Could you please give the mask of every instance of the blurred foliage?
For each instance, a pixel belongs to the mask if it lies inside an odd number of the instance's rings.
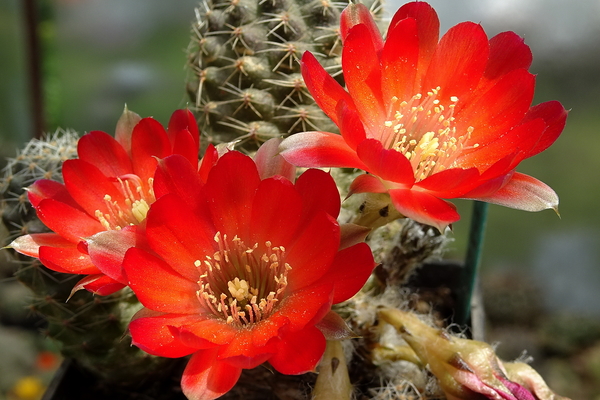
[[[19,1],[14,0],[0,2],[0,53],[2,57],[0,64],[0,138],[1,142],[0,153],[3,159],[9,155],[14,155],[15,149],[28,138],[31,130],[31,124],[27,117],[27,91],[24,32],[21,25],[22,20],[20,14]]]

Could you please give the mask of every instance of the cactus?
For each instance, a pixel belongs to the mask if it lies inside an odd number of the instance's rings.
[[[188,85],[188,90],[198,117],[201,131],[213,143],[240,141],[239,146],[246,150],[252,150],[271,137],[278,137],[309,130],[322,130],[335,132],[335,126],[315,104],[305,86],[298,61],[304,51],[310,50],[342,84],[341,63],[341,44],[339,36],[339,16],[348,1],[332,2],[328,0],[226,0],[215,2],[207,0],[196,11],[197,20],[193,27],[193,38],[189,48],[188,58],[191,75]],[[366,0],[375,17],[382,13],[380,0]]]
[[[34,210],[29,204],[25,188],[39,179],[48,179],[62,181],[62,163],[68,159],[75,158],[77,154],[76,149],[78,134],[71,130],[59,130],[39,140],[34,139],[27,143],[23,149],[18,152],[16,157],[7,159],[7,164],[3,170],[4,174],[0,181],[0,192],[2,221],[9,234],[8,240],[20,235],[47,231],[46,227],[39,221]]]
[[[109,383],[123,386],[147,384],[152,381],[158,371],[165,370],[164,365],[174,361],[151,356],[130,345],[130,341],[123,338],[132,315],[140,306],[132,292],[125,290],[110,296],[100,297],[83,290],[71,295],[71,291],[82,276],[60,273],[47,269],[38,260],[12,252],[7,258],[14,264],[15,277],[33,291],[30,310],[44,318],[47,324],[43,329],[44,334],[58,342],[64,356],[76,359],[77,363]],[[1,207],[2,221],[9,235],[3,244],[5,245],[17,236],[48,231],[28,202],[26,188],[38,179],[51,179],[62,183],[62,163],[77,156],[76,148],[79,135],[71,130],[59,130],[41,139],[33,139],[13,158],[9,158],[0,182]]]

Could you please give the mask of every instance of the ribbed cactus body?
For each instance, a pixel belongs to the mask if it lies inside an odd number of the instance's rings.
[[[32,290],[31,311],[43,317],[47,323],[44,329],[46,335],[60,343],[61,350],[64,355],[72,358],[109,382],[122,385],[139,384],[164,369],[164,364],[172,361],[148,355],[130,344],[130,340],[124,338],[130,318],[141,306],[131,291],[123,290],[110,296],[95,296],[83,290],[71,295],[72,289],[83,276],[59,273],[45,267],[36,259],[12,252],[9,257],[14,266],[16,278]],[[79,136],[76,132],[60,130],[40,140],[33,139],[13,158],[8,159],[0,185],[2,222],[9,234],[2,245],[6,245],[18,235],[46,232],[50,231],[39,219],[28,201],[26,188],[39,179],[49,179],[62,182],[62,163],[77,156],[76,146]]]
[[[62,181],[62,164],[65,160],[77,157],[76,146],[79,137],[76,132],[69,130],[59,130],[40,140],[34,139],[27,143],[23,149],[18,152],[16,157],[7,159],[7,164],[3,171],[3,175],[0,179],[0,192],[2,221],[9,233],[9,240],[19,235],[49,231],[38,219],[33,209],[28,202],[26,188],[39,179],[47,179]]]
[[[252,149],[270,138],[311,130],[335,131],[336,127],[314,103],[306,88],[301,75],[298,60],[305,51],[311,51],[323,65],[342,83],[341,64],[341,45],[339,35],[339,17],[347,2],[331,2],[327,0],[227,0],[222,2],[206,1],[196,11],[197,20],[193,28],[194,35],[189,52],[189,62],[191,73],[188,89],[195,106],[201,130],[214,144],[239,140],[245,149]],[[381,13],[380,0],[369,0],[367,4],[376,16]]]

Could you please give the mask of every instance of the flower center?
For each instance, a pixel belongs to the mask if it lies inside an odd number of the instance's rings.
[[[381,142],[385,148],[397,150],[406,156],[411,162],[417,181],[423,180],[432,174],[448,168],[456,167],[456,160],[464,149],[478,147],[478,144],[466,145],[470,138],[474,128],[470,126],[462,133],[457,131],[455,122],[454,113],[455,106],[459,99],[454,96],[450,97],[450,104],[444,106],[437,97],[440,90],[440,86],[427,92],[425,97],[420,93],[413,96],[410,100],[399,102],[397,96],[391,99],[391,108],[388,115],[390,119],[385,121],[381,137]]]
[[[219,250],[211,256],[206,256],[204,260],[196,260],[194,264],[200,273],[197,295],[200,302],[217,317],[225,319],[227,323],[242,326],[258,322],[272,314],[277,304],[281,299],[284,291],[287,286],[287,274],[293,268],[285,261],[285,250],[283,246],[273,246],[270,241],[265,242],[264,251],[257,251],[259,244],[255,243],[252,247],[248,247],[241,239],[236,236],[230,240],[218,231],[214,238]]]
[[[124,200],[120,202],[112,199],[111,195],[105,194],[104,199],[107,213],[100,210],[95,210],[95,216],[107,230],[119,230],[128,225],[136,225],[144,221],[150,206],[155,200],[153,189],[153,178],[148,178],[148,189],[144,190],[141,180],[137,175],[132,174],[129,174],[116,178],[121,192],[124,196]]]

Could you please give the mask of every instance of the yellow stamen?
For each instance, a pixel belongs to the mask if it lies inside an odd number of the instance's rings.
[[[420,93],[415,95],[409,100],[398,103],[398,98],[392,97],[388,114],[393,117],[389,120],[384,121],[380,137],[381,142],[386,148],[395,150],[405,155],[412,165],[417,181],[423,180],[432,174],[439,172],[445,169],[457,167],[457,159],[464,150],[479,147],[478,143],[471,143],[471,138],[474,128],[469,126],[464,133],[458,132],[455,122],[454,111],[456,104],[459,100],[457,96],[452,96],[448,99],[451,104],[444,104],[438,97],[441,88],[437,87],[428,92],[425,97]]]

